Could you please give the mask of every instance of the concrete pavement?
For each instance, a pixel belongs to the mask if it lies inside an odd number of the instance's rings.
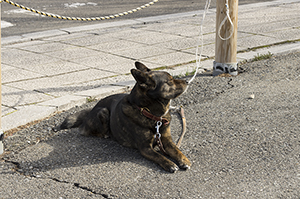
[[[134,61],[139,60],[152,68],[173,67],[167,70],[174,75],[187,74],[195,69],[195,64],[190,62],[195,60],[196,45],[199,38],[200,24],[203,11],[184,13],[114,22],[100,22],[96,25],[91,25],[40,32],[11,37],[2,38],[2,129],[6,131],[35,120],[42,119],[56,112],[68,109],[86,102],[87,98],[98,98],[113,92],[119,92],[133,84],[129,71],[134,67]],[[238,43],[238,62],[249,59],[258,54],[277,53],[294,49],[299,49],[300,17],[299,13],[300,1],[296,0],[285,0],[245,5],[239,6]],[[204,48],[203,55],[210,58],[214,57],[215,23],[215,9],[210,9],[203,26],[204,36]],[[213,60],[211,59],[202,63],[203,69],[211,69]],[[298,41],[291,44],[287,41]]]

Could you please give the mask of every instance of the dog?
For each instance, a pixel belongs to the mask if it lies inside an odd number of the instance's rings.
[[[65,119],[61,125],[55,128],[56,131],[63,129],[67,129],[79,127],[79,131],[85,135],[91,135],[101,137],[105,137],[109,136],[123,146],[128,147],[137,148],[144,157],[158,164],[165,170],[172,173],[176,172],[180,168],[185,170],[190,168],[191,163],[185,155],[181,152],[173,141],[172,142],[170,127],[171,116],[169,110],[171,100],[177,97],[185,91],[188,85],[185,80],[174,79],[169,73],[161,71],[152,71],[143,64],[139,62],[135,62],[136,69],[131,69],[131,73],[136,81],[135,85],[129,94],[118,94],[112,95],[100,100],[92,110],[85,110],[69,116]],[[153,148],[158,144],[161,152],[161,154]],[[170,156],[177,164],[167,158],[165,155]]]

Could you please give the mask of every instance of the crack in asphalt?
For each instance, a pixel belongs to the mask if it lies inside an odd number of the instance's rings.
[[[74,186],[81,189],[88,191],[94,194],[103,196],[105,198],[109,198],[109,195],[108,194],[98,193],[95,191],[94,191],[91,189],[85,186],[80,186],[80,184],[78,183],[74,183]]]
[[[38,179],[36,178],[43,179],[49,179],[58,183],[71,184],[75,187],[79,189],[81,189],[93,194],[102,196],[104,198],[112,198],[109,196],[113,196],[114,195],[103,193],[101,193],[97,192],[90,188],[89,187],[80,185],[80,183],[76,183],[70,182],[64,180],[60,180],[56,178],[48,177],[41,177],[37,175],[31,174],[28,175],[22,168],[19,162],[17,162],[5,159],[6,158],[2,158],[2,161],[3,159],[5,163],[14,165],[14,168],[11,170],[14,171],[14,172],[24,176],[33,178]]]

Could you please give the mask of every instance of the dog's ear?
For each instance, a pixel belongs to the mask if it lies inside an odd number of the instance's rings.
[[[135,64],[136,68],[143,72],[147,72],[152,71],[143,64],[137,61],[136,63],[135,61]]]
[[[145,88],[151,89],[155,88],[156,84],[152,77],[148,76],[150,75],[142,71],[135,69],[131,69],[131,73],[137,82],[141,87],[147,89]]]

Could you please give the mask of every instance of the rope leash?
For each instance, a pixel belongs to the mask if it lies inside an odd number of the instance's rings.
[[[196,70],[193,76],[188,82],[189,85],[192,81],[193,81],[197,74],[199,69],[200,69],[201,59],[203,51],[203,24],[207,13],[211,3],[211,0],[206,0],[206,3],[200,27],[200,34],[198,42],[196,49]],[[229,14],[229,7],[228,0],[226,0],[225,4],[226,10],[226,16],[221,23],[218,30],[218,36],[219,36],[221,40],[227,40],[232,37],[233,33],[234,26]],[[223,38],[220,34],[221,29],[224,25],[227,19],[228,19],[231,25],[231,31],[230,35],[226,38]],[[200,55],[199,53],[198,55],[199,51],[200,42],[201,42],[201,46]]]
[[[211,2],[211,0],[206,0],[206,4],[204,10],[200,26],[200,34],[197,45],[196,50],[196,70],[193,76],[188,82],[189,85],[195,78],[198,72],[198,71],[201,67],[200,68],[202,54],[203,52],[203,26],[205,18],[210,6]],[[226,0],[225,4],[226,10],[226,16],[221,23],[218,30],[218,36],[223,40],[228,40],[233,34],[233,32],[234,26],[229,14],[229,7],[228,0]],[[182,119],[182,123],[183,127],[181,135],[177,143],[177,147],[179,148],[180,146],[186,131],[186,120],[184,115],[184,111],[182,107],[179,108],[181,109],[177,109],[180,115]],[[223,38],[220,34],[220,31],[222,27],[225,23],[227,19],[228,19],[232,27],[231,33],[227,38]],[[201,46],[200,55],[199,52],[199,48],[200,44]],[[176,109],[175,107],[172,107],[172,109]]]
[[[182,121],[182,132],[180,137],[176,145],[177,145],[178,148],[180,148],[183,138],[186,132],[186,119],[184,114],[184,110],[181,106],[180,109],[178,111],[181,117]]]
[[[192,81],[193,81],[197,74],[199,69],[200,69],[201,59],[203,51],[203,26],[205,18],[210,6],[211,2],[211,0],[206,0],[206,3],[204,11],[201,22],[200,27],[200,37],[199,37],[196,49],[196,70],[193,76],[188,82],[189,85]],[[201,46],[200,55],[199,52],[200,41],[201,42]]]
[[[148,3],[138,7],[134,9],[129,10],[129,11],[116,14],[113,14],[108,16],[96,17],[92,17],[86,18],[76,17],[62,16],[45,12],[40,11],[35,9],[24,6],[17,3],[15,3],[9,0],[2,0],[0,3],[3,2],[5,2],[12,5],[25,10],[42,15],[49,17],[66,20],[81,21],[97,21],[109,19],[112,19],[130,14],[131,14],[138,11],[148,7],[152,5],[157,2],[158,2],[158,0],[154,0]]]
[[[188,82],[189,85],[195,78],[200,68],[201,59],[203,51],[203,26],[205,18],[210,6],[211,2],[211,0],[206,0],[206,3],[202,17],[201,23],[200,26],[200,36],[197,42],[196,53],[196,70],[193,76]],[[182,121],[182,132],[178,141],[176,145],[177,145],[178,149],[180,147],[184,136],[186,132],[186,119],[184,114],[184,110],[182,107],[178,108],[174,107],[170,107],[170,109],[174,109],[177,110],[181,117]],[[199,48],[201,42],[201,46],[200,55],[199,52]]]

